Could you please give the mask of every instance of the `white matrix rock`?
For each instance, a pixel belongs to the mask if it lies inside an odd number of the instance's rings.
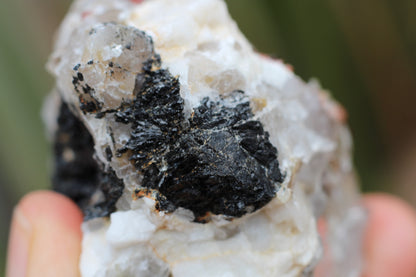
[[[365,217],[362,209],[358,204],[359,196],[350,154],[351,140],[342,108],[315,82],[305,83],[282,62],[256,53],[229,16],[225,3],[221,0],[116,0],[76,0],[60,28],[48,68],[56,78],[56,88],[47,101],[45,115],[51,137],[55,137],[56,164],[54,180],[56,189],[72,197],[82,208],[86,217],[80,266],[82,277],[147,276],[185,277],[204,276],[238,277],[271,276],[285,277],[306,276],[349,277],[360,276],[361,263],[360,242]]]

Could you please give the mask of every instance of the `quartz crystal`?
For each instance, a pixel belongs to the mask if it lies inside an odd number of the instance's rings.
[[[351,277],[360,275],[361,263],[360,244],[365,215],[361,206],[351,159],[351,138],[345,123],[345,112],[314,80],[306,84],[284,63],[255,52],[229,15],[223,0],[150,0],[144,1],[122,0],[76,0],[62,24],[47,68],[56,77],[56,87],[47,99],[44,114],[55,149],[54,188],[72,198],[84,212],[82,255],[79,263],[82,277],[147,276],[185,277],[198,276],[272,276],[287,277],[304,276]]]

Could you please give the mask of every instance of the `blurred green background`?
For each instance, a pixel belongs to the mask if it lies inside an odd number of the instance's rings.
[[[355,141],[355,161],[364,191],[385,191],[397,194],[407,199],[412,204],[416,203],[416,97],[416,0],[227,0],[230,12],[243,31],[259,51],[280,58],[293,65],[296,73],[306,81],[315,76],[349,111],[349,121]],[[32,190],[50,187],[49,176],[49,163],[50,149],[44,135],[44,130],[40,115],[43,98],[53,86],[53,81],[43,68],[51,49],[53,34],[70,4],[70,0],[2,0],[0,4],[0,272],[4,272],[5,255],[9,222],[13,207],[21,196]]]

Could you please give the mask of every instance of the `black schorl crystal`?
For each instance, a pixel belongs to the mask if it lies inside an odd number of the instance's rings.
[[[55,190],[68,196],[78,204],[84,213],[86,220],[91,218],[107,216],[115,210],[115,204],[121,195],[124,187],[122,180],[118,179],[115,173],[112,169],[105,171],[103,165],[99,164],[93,157],[94,153],[94,145],[93,138],[80,120],[73,114],[65,103],[62,103],[58,120],[58,129],[56,133],[54,148],[55,156],[55,167],[53,179],[53,186]],[[92,195],[101,195],[97,201],[93,201]]]
[[[125,103],[115,114],[116,121],[126,124],[131,124],[132,129],[131,138],[124,147],[118,150],[119,154],[129,155],[129,158],[144,176],[142,184],[144,188],[158,191],[167,201],[158,204],[161,210],[171,211],[178,207],[190,209],[194,214],[197,221],[202,220],[209,213],[238,217],[261,208],[275,196],[278,186],[283,180],[279,167],[276,148],[269,142],[269,134],[265,132],[260,122],[252,119],[253,117],[248,100],[242,91],[235,91],[229,97],[215,101],[205,98],[187,121],[183,117],[183,100],[180,96],[180,85],[178,79],[173,77],[167,70],[159,69],[152,71],[149,65],[144,67],[144,73],[137,76],[135,91],[136,99],[130,103]],[[140,195],[140,189],[136,192]]]
[[[211,214],[220,214],[230,217],[238,217],[263,207],[275,196],[283,179],[277,158],[277,149],[269,142],[269,136],[260,122],[254,119],[249,102],[243,91],[235,91],[225,98],[204,98],[187,119],[184,114],[184,101],[180,95],[180,84],[178,78],[172,76],[168,70],[160,68],[161,63],[159,55],[155,54],[143,64],[142,72],[136,76],[133,100],[125,100],[118,109],[102,110],[101,104],[94,98],[93,88],[88,85],[81,74],[76,74],[73,78],[74,87],[79,92],[81,111],[85,114],[95,114],[96,118],[103,120],[111,116],[119,124],[128,125],[131,129],[131,136],[126,144],[113,154],[110,147],[106,147],[105,154],[108,161],[126,156],[133,164],[143,177],[141,188],[136,190],[137,197],[149,196],[156,200],[156,208],[166,212],[171,212],[181,206],[194,212],[196,222],[205,222]],[[69,110],[64,103],[61,109],[55,149],[57,160],[57,166],[54,180],[55,188],[73,198],[84,210],[87,217],[106,216],[115,210],[115,203],[122,193],[124,183],[116,177],[114,171],[104,172],[103,167],[94,160],[93,142],[91,136],[82,124]],[[92,195],[101,192],[104,199],[96,204],[91,204]],[[64,152],[69,149],[73,152],[75,158],[69,161],[65,157]]]

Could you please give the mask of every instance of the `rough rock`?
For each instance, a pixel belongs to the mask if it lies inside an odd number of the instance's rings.
[[[55,150],[54,188],[72,198],[85,213],[83,247],[80,266],[82,276],[172,276],[177,277],[200,276],[313,276],[317,262],[322,261],[316,276],[359,277],[361,268],[360,244],[365,215],[358,203],[359,197],[351,156],[352,145],[343,110],[314,80],[306,84],[282,62],[256,53],[229,16],[223,0],[151,0],[145,1],[79,0],[74,2],[59,31],[47,69],[56,77],[56,87],[45,105],[45,117]]]

